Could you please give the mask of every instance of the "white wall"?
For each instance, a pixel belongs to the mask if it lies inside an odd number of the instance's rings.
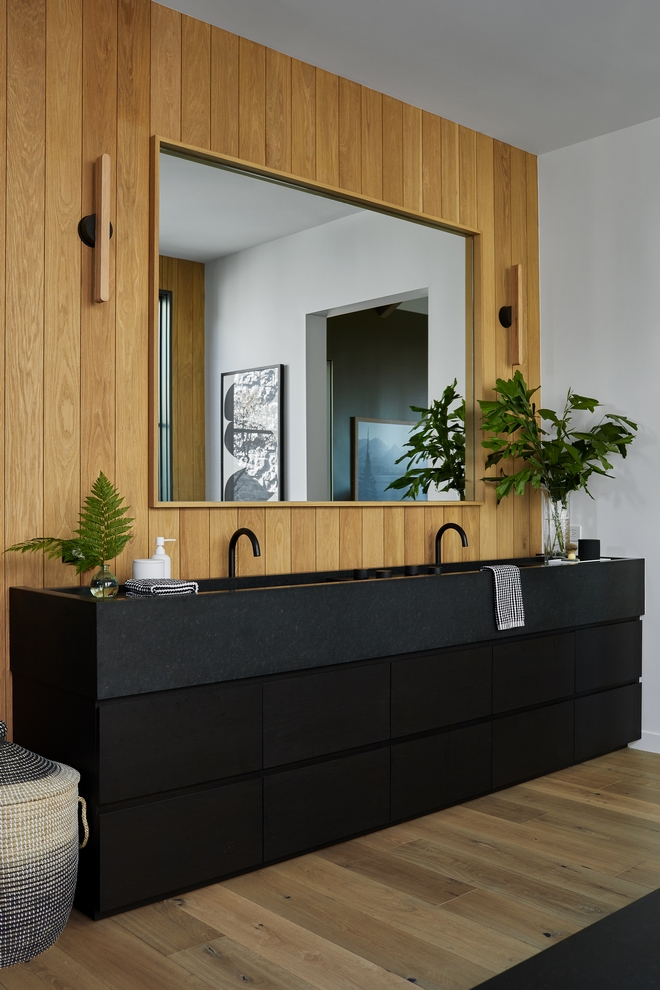
[[[542,360],[543,405],[555,408],[563,401],[567,387],[602,400],[605,410],[625,414],[639,424],[641,430],[625,461],[618,457],[613,461],[616,480],[596,479],[591,487],[595,502],[581,494],[572,496],[571,521],[582,525],[582,536],[600,538],[603,554],[647,557],[647,612],[644,622],[643,695],[643,737],[639,747],[660,753],[660,532],[658,504],[660,493],[660,132],[660,118],[539,157]]]
[[[462,237],[366,210],[206,264],[207,498],[220,499],[219,453],[220,449],[220,373],[278,363],[285,364],[286,499],[304,501],[307,497],[306,395],[306,316],[367,307],[380,301],[425,294],[429,295],[429,397],[434,399],[455,376],[461,393],[465,395],[465,243]]]

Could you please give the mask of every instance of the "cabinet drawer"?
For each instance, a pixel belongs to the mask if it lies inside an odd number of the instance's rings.
[[[493,774],[492,785],[494,789],[552,772],[573,763],[574,702],[570,701],[493,721]]]
[[[226,874],[259,865],[262,859],[262,789],[260,780],[250,780],[99,815],[100,886],[100,911],[107,911],[145,899],[163,896],[180,889],[209,882]]]
[[[450,731],[434,736],[392,746],[391,797],[391,809],[392,821],[422,814],[441,807],[454,804],[491,790],[491,723]]]
[[[390,676],[388,662],[359,667],[314,673],[265,682],[263,698],[264,737],[263,745],[264,767],[273,767],[389,739],[389,698]]]
[[[637,683],[576,700],[575,705],[575,762],[580,762],[626,746],[629,742],[641,738],[641,684]]]
[[[392,708],[391,713],[392,737],[399,737],[487,716],[491,713],[492,695],[492,652],[488,646],[415,659],[392,662]]]
[[[255,771],[261,768],[261,685],[227,683],[169,691],[101,706],[99,710],[99,751],[100,803],[104,804]]]
[[[642,624],[640,620],[626,622],[576,631],[576,693],[611,687],[640,678],[642,670]]]
[[[518,642],[497,644],[493,648],[493,713],[500,713],[569,696],[574,693],[575,642],[573,632],[551,636],[540,637]]]
[[[264,780],[264,856],[266,861],[286,856],[384,825],[389,821],[389,795],[390,771],[389,748],[332,760],[316,765],[267,776]]]

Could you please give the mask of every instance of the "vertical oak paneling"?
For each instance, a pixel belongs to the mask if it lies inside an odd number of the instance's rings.
[[[175,140],[181,140],[181,14],[159,4],[151,4],[151,132]],[[99,0],[87,0],[91,3]]]
[[[467,226],[478,227],[477,204],[477,156],[476,147],[477,133],[470,129],[460,126],[459,131],[459,222]]]
[[[268,49],[266,53],[266,163],[269,167],[290,173],[292,169],[292,69],[290,57]]]
[[[44,258],[44,180],[45,96],[45,19],[43,2],[30,9],[19,0],[10,0],[2,6],[3,101],[2,170],[6,193],[2,200],[4,273],[2,298],[4,315],[3,371],[4,375],[4,446],[3,535],[7,545],[37,534],[43,519],[43,440],[41,435],[43,350]],[[4,595],[11,584],[40,585],[43,575],[43,561],[11,554],[4,558]],[[11,686],[8,670],[8,624],[5,604],[3,619],[4,674],[1,695],[7,724],[11,730]],[[27,229],[30,237],[22,236]]]
[[[44,497],[43,452],[43,405],[45,177],[45,2],[27,4],[19,0],[7,0],[7,129],[6,224],[5,449],[5,484],[4,488],[5,538],[8,544],[42,534]],[[43,573],[43,559],[39,556],[11,554],[6,559],[7,584],[40,585]]]
[[[182,14],[181,25],[181,140],[188,144],[209,149],[211,138],[211,29],[209,24]]]
[[[93,252],[87,247],[82,254],[81,313],[81,489],[85,495],[101,471],[115,481],[115,441],[116,437],[115,404],[116,345],[115,334],[116,302],[115,277],[116,237],[110,241],[110,300],[102,305],[93,301],[92,284]],[[115,0],[83,0],[83,31],[82,210],[85,215],[94,212],[93,195],[96,158],[105,153],[109,154],[111,161],[111,222],[116,219],[117,57],[117,8]],[[89,571],[83,580],[89,582]]]
[[[239,45],[239,157],[257,164],[265,164],[266,158],[266,50],[263,46],[240,37]]]
[[[339,510],[339,565],[341,569],[361,568],[363,566],[362,525],[363,508],[343,508]]]
[[[414,565],[430,559],[426,553],[426,538],[425,509],[419,509],[415,511],[406,511],[404,519],[404,563]]]
[[[365,507],[362,511],[362,567],[382,567],[384,563],[384,509],[379,507]]]
[[[382,197],[384,201],[402,206],[404,201],[403,186],[404,163],[403,114],[403,104],[399,101],[383,95],[382,102]]]
[[[459,129],[457,124],[443,119],[441,128],[442,136],[441,157],[442,163],[441,176],[442,194],[442,205],[441,214],[446,221],[459,222],[459,181],[460,169],[459,146]]]
[[[148,542],[148,465],[144,458],[144,451],[148,446],[148,391],[136,391],[135,383],[148,380],[148,343],[149,293],[148,263],[149,247],[149,134],[150,78],[149,51],[150,27],[150,3],[146,0],[119,0],[118,15],[117,225],[122,234],[116,250],[116,484],[131,508],[130,515],[134,518],[132,539],[114,566],[120,582],[131,576],[133,559],[150,556],[153,551]]]
[[[312,179],[316,178],[316,72],[313,66],[292,58],[291,70],[291,173],[304,178]]]
[[[442,217],[442,119],[433,114],[423,111],[422,116],[422,207],[424,213]]]
[[[211,149],[217,152],[237,157],[239,141],[238,129],[239,103],[239,37],[215,27],[211,27]]]
[[[316,128],[316,177],[317,181],[338,187],[340,183],[339,156],[339,77],[324,70],[316,69],[316,110],[315,114]]]
[[[238,573],[278,573],[432,562],[435,532],[444,521],[458,520],[469,536],[465,551],[454,533],[446,537],[445,559],[493,558],[540,550],[539,498],[511,499],[496,507],[493,485],[477,484],[485,505],[242,506],[153,509],[148,504],[149,194],[149,137],[158,134],[372,197],[475,228],[475,379],[478,396],[491,396],[495,378],[512,374],[496,311],[507,301],[506,269],[516,261],[524,265],[526,328],[524,372],[532,385],[539,381],[538,215],[536,159],[485,136],[147,0],[6,0],[0,0],[0,178],[5,194],[0,202],[0,272],[0,312],[5,315],[5,347],[0,349],[0,376],[4,382],[3,513],[0,519],[5,544],[45,532],[63,536],[75,528],[80,503],[101,468],[115,479],[135,515],[135,539],[115,565],[121,579],[129,575],[131,558],[152,554],[157,534],[178,540],[168,546],[175,575],[197,578],[227,574],[228,539],[240,524],[256,531],[263,555],[255,560],[247,539],[239,543]],[[92,253],[77,240],[76,220],[92,210],[93,163],[102,152],[111,155],[113,171],[110,302],[96,305],[91,296]],[[71,569],[38,557],[6,555],[0,577],[4,584],[74,583]],[[0,706],[7,715],[10,690],[7,675],[0,682]],[[191,374],[190,389],[198,405],[203,399],[203,385]],[[482,477],[484,454],[476,438],[476,478]]]
[[[361,159],[362,145],[362,89],[358,84],[340,77],[339,84],[339,187],[349,191],[360,192],[362,179]]]
[[[362,141],[361,155],[362,171],[361,190],[365,195],[378,199],[383,199],[383,98],[381,94],[373,90],[363,87],[361,92],[362,96],[361,125]]]
[[[421,110],[408,104],[404,104],[402,110],[403,134],[403,207],[418,211],[423,210],[423,172],[422,165],[423,115]]]
[[[405,509],[401,506],[384,509],[383,528],[383,563],[386,567],[401,566],[405,564]]]
[[[80,504],[80,318],[81,243],[75,230],[81,215],[82,25],[82,0],[64,0],[46,7],[46,159],[44,365],[48,372],[44,376],[44,503],[43,534],[59,537],[70,537]],[[44,560],[44,583],[56,586],[77,583],[71,568],[56,560]]]
[[[340,568],[340,509],[320,507],[315,510],[316,514],[316,568],[320,570],[332,570]]]
[[[207,508],[191,509],[181,512],[179,529],[181,545],[180,550],[180,578],[194,580],[207,578],[211,576],[210,560],[210,510]]]
[[[265,533],[266,573],[273,574],[283,574],[290,573],[292,569],[291,562],[291,514],[293,510],[289,508],[272,507],[265,514]]]
[[[296,507],[291,514],[291,572],[303,573],[315,570],[317,557],[316,546],[316,516],[317,510],[314,508]]]

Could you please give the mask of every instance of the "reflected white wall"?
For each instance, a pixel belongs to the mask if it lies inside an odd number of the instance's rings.
[[[225,372],[278,363],[285,364],[285,498],[297,501],[316,496],[308,495],[307,444],[308,389],[307,316],[400,296],[429,295],[429,399],[437,398],[447,384],[457,377],[459,390],[465,395],[465,240],[461,237],[378,213],[363,211],[206,264],[207,499],[214,501],[221,499],[220,462],[220,375]],[[316,421],[327,414],[326,390],[308,397],[320,407],[311,413]]]

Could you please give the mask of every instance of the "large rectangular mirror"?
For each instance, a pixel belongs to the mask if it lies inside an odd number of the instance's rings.
[[[420,498],[443,501],[473,498],[472,445],[472,238],[467,232],[448,230],[419,215],[387,210],[357,195],[340,198],[321,186],[295,184],[273,173],[241,169],[238,164],[156,141],[154,180],[157,214],[154,218],[154,336],[154,503],[314,501],[399,501],[406,491],[387,487],[406,472],[407,460],[398,462],[421,414],[410,407],[427,408],[455,380],[457,393],[465,400],[466,443],[465,488],[440,491],[434,485]]]

